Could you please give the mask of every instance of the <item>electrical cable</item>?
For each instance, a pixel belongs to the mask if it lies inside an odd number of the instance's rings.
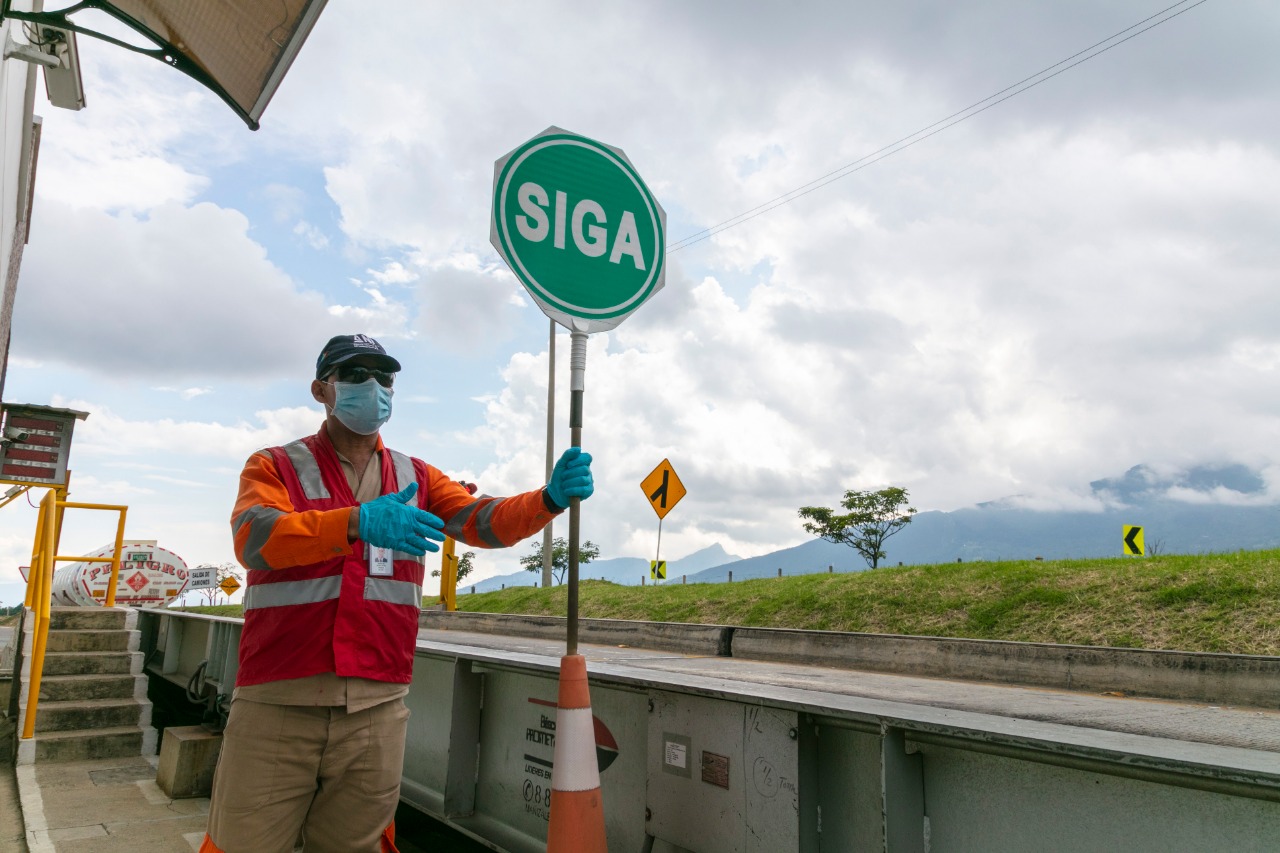
[[[668,245],[665,252],[671,253],[703,241],[789,203],[833,182],[863,169],[969,119],[1017,95],[1027,91],[1154,28],[1202,4],[1208,0],[1182,0],[1036,73],[919,130],[828,173],[739,214]],[[1142,29],[1120,38],[1138,27]],[[1167,15],[1180,6],[1187,7]]]
[[[209,660],[202,660],[193,673],[186,685],[186,699],[193,704],[204,705],[208,701],[203,695],[205,684],[203,677]]]

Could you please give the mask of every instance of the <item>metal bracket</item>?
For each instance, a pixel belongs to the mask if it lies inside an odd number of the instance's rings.
[[[19,43],[13,39],[12,32],[6,32],[5,44],[3,54],[4,59],[16,58],[26,62],[52,68],[60,65],[60,60],[57,56],[43,52],[35,45]]]
[[[217,95],[253,130],[259,130],[260,124],[237,104],[225,89],[202,68],[180,52],[179,48],[131,16],[123,12],[105,0],[84,0],[62,10],[43,12],[21,12],[12,10],[12,0],[3,0],[3,6],[0,10],[0,20],[9,19],[51,26],[102,40],[121,48],[153,58],[184,73]],[[115,19],[157,45],[157,48],[143,48],[71,22],[69,16],[86,9],[95,9]],[[6,44],[6,59],[9,48]]]

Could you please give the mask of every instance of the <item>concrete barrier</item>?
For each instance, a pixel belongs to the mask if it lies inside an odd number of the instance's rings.
[[[732,630],[732,656],[763,661],[788,662],[920,676],[963,679],[1096,692],[1116,691],[1129,695],[1280,709],[1280,657],[1271,657],[942,638],[740,627]]]
[[[579,627],[580,642],[602,645],[619,645],[697,655],[714,655],[772,662],[784,662],[928,677],[961,679],[1094,692],[1116,691],[1128,695],[1280,709],[1280,657],[1271,657],[943,638],[582,618]],[[565,619],[561,617],[455,612],[423,611],[419,624],[421,628],[552,639],[565,637]]]
[[[628,646],[694,655],[728,656],[733,629],[725,626],[604,619],[579,619],[579,642],[600,645]],[[565,619],[560,617],[423,610],[418,625],[423,629],[464,631],[500,635],[531,637],[543,639],[560,639],[565,637]]]

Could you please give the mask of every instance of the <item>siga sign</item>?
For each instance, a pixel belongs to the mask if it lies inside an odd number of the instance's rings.
[[[641,487],[654,510],[661,520],[687,493],[669,460],[665,459],[641,482]]]
[[[552,126],[496,161],[492,200],[491,243],[545,314],[566,328],[591,333],[612,329],[649,299],[665,284],[665,213],[621,149]]]
[[[1143,556],[1145,552],[1143,530],[1142,526],[1127,525],[1123,525],[1123,547],[1125,555],[1130,555]]]

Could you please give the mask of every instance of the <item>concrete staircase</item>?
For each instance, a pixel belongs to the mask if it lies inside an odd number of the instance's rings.
[[[53,607],[52,611],[33,739],[18,741],[17,764],[76,761],[134,755],[156,755],[158,733],[151,725],[151,709],[136,626],[137,612],[127,608]],[[31,613],[24,620],[18,727],[21,735],[28,707],[32,650]]]

